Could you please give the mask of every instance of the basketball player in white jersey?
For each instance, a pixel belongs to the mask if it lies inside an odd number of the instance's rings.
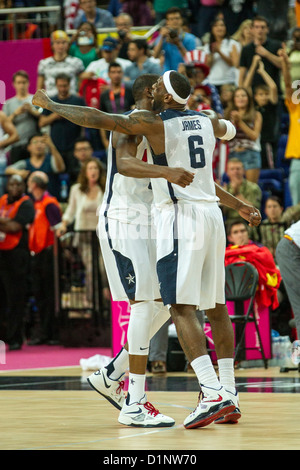
[[[163,166],[174,167],[179,165],[195,175],[192,183],[184,188],[160,178],[151,181],[156,209],[157,251],[157,268],[160,285],[160,291],[164,304],[169,306],[181,345],[198,378],[202,393],[202,398],[195,410],[183,421],[186,428],[203,427],[214,421],[236,421],[240,416],[233,369],[234,339],[232,325],[229,318],[224,297],[224,266],[225,232],[212,175],[212,155],[216,137],[228,140],[234,137],[235,129],[230,122],[217,119],[215,113],[209,116],[185,110],[191,87],[186,78],[172,70],[164,74],[153,87],[154,108],[160,111],[159,116],[143,110],[126,116],[110,115],[94,109],[53,103],[43,91],[38,91],[33,100],[35,104],[55,112],[75,123],[83,126],[111,130],[130,135],[144,135],[150,144],[154,163]],[[196,315],[196,306],[206,311],[211,326],[218,358],[219,374],[218,378],[206,349],[205,336]],[[258,225],[261,220],[260,213],[253,208],[245,217],[251,225]]]
[[[124,176],[120,170],[122,166],[121,162],[131,152],[135,158],[134,161],[147,159],[147,142],[143,136],[127,136],[114,132],[110,136],[106,188],[99,216],[98,234],[113,301],[130,301],[131,311],[127,334],[128,341],[126,345],[108,366],[92,374],[88,379],[89,384],[120,410],[119,422],[126,425],[146,427],[174,426],[175,420],[158,412],[151,403],[147,402],[145,391],[146,370],[150,339],[170,317],[169,309],[160,302],[159,286],[156,271],[156,259],[155,236],[151,222],[151,206],[153,201],[149,178],[166,178],[166,180],[184,186],[192,181],[193,174],[179,168],[164,168],[153,165],[145,164],[139,169],[138,178]],[[157,75],[148,74],[140,77],[135,81],[132,89],[136,107],[132,113],[140,109],[152,109],[152,86],[158,79]],[[129,382],[126,400],[122,388],[122,377],[129,364]],[[123,171],[128,172],[126,163]]]

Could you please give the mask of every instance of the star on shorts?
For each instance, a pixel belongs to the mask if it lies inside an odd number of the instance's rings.
[[[132,276],[129,272],[128,277],[125,278],[128,280],[128,284],[135,283],[135,276]]]

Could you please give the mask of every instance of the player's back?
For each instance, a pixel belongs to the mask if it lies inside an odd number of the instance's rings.
[[[180,111],[169,109],[160,114],[164,124],[165,140],[165,154],[157,155],[152,154],[153,163],[173,167],[181,167],[195,174],[194,181],[188,186],[182,189],[179,185],[172,184],[161,178],[152,180],[154,202],[159,205],[176,201],[191,202],[214,202],[218,200],[215,193],[215,189],[213,177],[212,162],[216,141],[211,120],[206,116],[198,112],[192,111]]]
[[[150,180],[147,178],[138,178],[128,177],[118,173],[116,154],[116,150],[112,144],[112,132],[110,135],[108,152],[107,157],[107,175],[105,192],[101,209],[101,213],[108,217],[120,220],[126,223],[131,223],[148,225],[151,221],[151,205],[153,201],[153,195],[150,186]],[[144,136],[137,148],[136,158],[143,160],[147,155],[147,150],[148,146]]]

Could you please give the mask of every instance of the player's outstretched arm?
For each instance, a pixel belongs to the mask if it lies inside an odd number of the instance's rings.
[[[262,218],[259,210],[253,206],[245,203],[231,194],[225,190],[219,185],[215,182],[216,195],[220,198],[220,203],[224,205],[237,211],[241,217],[248,221],[250,226],[256,226],[260,225]]]
[[[113,133],[112,143],[114,148],[116,149],[116,159],[118,171],[121,174],[125,176],[137,178],[163,178],[172,183],[177,184],[182,187],[188,186],[193,180],[194,174],[182,168],[172,168],[165,166],[150,164],[136,158],[138,144],[142,141],[140,136],[125,135],[118,133]]]
[[[149,111],[139,111],[130,115],[111,114],[102,112],[94,108],[56,103],[50,99],[44,90],[38,90],[35,94],[32,100],[33,104],[56,113],[68,120],[83,127],[101,129],[135,135],[140,134],[147,135],[156,132],[155,126],[161,126],[162,122],[160,118]]]

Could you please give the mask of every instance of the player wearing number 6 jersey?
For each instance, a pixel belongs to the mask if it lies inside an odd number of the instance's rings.
[[[184,168],[195,173],[193,183],[189,185],[186,191],[177,187],[169,181],[153,180],[152,185],[156,209],[155,219],[157,224],[157,270],[160,283],[160,290],[164,303],[169,305],[180,343],[197,376],[203,396],[195,410],[184,420],[185,428],[201,427],[221,418],[225,421],[237,420],[240,416],[233,369],[234,337],[224,298],[224,262],[225,234],[214,188],[212,173],[212,154],[215,138],[230,139],[235,136],[235,130],[230,122],[218,119],[214,113],[206,117],[202,114],[193,116],[185,107],[190,93],[190,85],[187,79],[173,70],[160,77],[153,87],[153,103],[155,110],[160,111],[159,115],[145,111],[136,112],[126,116],[107,114],[95,109],[57,104],[49,99],[42,90],[36,93],[33,103],[55,112],[77,124],[87,127],[107,129],[130,135],[144,135],[149,143],[154,162],[165,167],[178,165],[177,158],[182,161]],[[217,376],[207,351],[205,336],[196,315],[197,304],[206,311],[211,325],[218,361],[220,381]],[[259,225],[261,218],[260,213],[253,210],[247,218],[251,225]]]

